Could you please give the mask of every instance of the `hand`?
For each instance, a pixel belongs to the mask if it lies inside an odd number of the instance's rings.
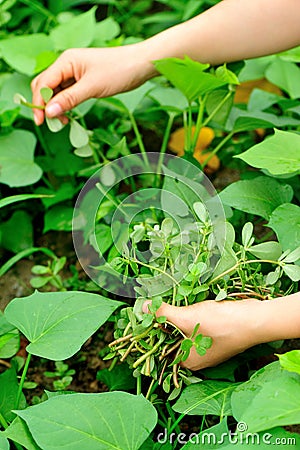
[[[49,118],[58,117],[63,118],[64,113],[87,99],[105,97],[136,88],[156,74],[154,67],[150,59],[147,59],[147,44],[140,43],[121,47],[105,48],[71,49],[66,51],[47,69],[39,75],[32,81],[33,103],[40,106],[45,105],[40,94],[40,89],[47,86],[54,90],[55,95],[47,105],[46,114]],[[34,110],[36,124],[41,125],[44,120],[44,110]]]
[[[198,355],[194,347],[193,347],[187,360],[181,365],[192,370],[198,370],[207,367],[214,366],[251,347],[259,343],[269,341],[263,334],[264,322],[264,317],[260,313],[260,308],[263,302],[252,299],[247,300],[235,301],[224,301],[218,302],[209,300],[186,307],[177,307],[164,303],[162,305],[156,313],[157,316],[166,316],[168,320],[181,329],[188,338],[191,335],[196,324],[200,323],[199,333],[211,337],[213,342],[211,347],[204,356]],[[143,309],[146,311],[148,302],[145,302]]]

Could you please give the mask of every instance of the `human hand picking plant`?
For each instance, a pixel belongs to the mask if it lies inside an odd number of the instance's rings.
[[[292,0],[284,2],[280,0],[255,0],[244,2],[237,0],[229,0],[218,4],[193,19],[170,28],[142,42],[121,47],[78,49],[68,49],[51,66],[32,81],[33,101],[38,107],[46,106],[39,90],[44,86],[49,86],[56,94],[46,107],[46,114],[49,118],[60,117],[67,111],[89,98],[105,97],[136,88],[157,74],[151,61],[171,57],[182,58],[186,55],[198,61],[215,65],[278,52],[300,44],[299,26],[300,12],[299,2]],[[35,109],[35,120],[37,125],[42,125],[45,116],[44,109]],[[275,37],[273,29],[278,30]]]
[[[236,301],[225,300],[218,302],[211,300],[180,308],[164,303],[155,314],[159,316],[165,316],[171,322],[183,331],[187,336],[191,335],[196,324],[200,322],[199,332],[212,338],[212,345],[202,357],[196,352],[195,348],[191,348],[190,354],[187,360],[180,364],[192,371],[214,366],[255,345],[283,339],[299,338],[300,334],[300,294],[296,293],[285,297],[263,301],[255,299],[248,299]],[[143,309],[147,313],[149,302],[145,302]]]
[[[40,91],[42,87],[47,86],[55,91],[55,96],[46,106],[45,110],[36,108],[34,112],[36,125],[42,125],[45,115],[50,118],[57,117],[64,117],[65,113],[84,101],[91,98],[105,97],[133,89],[152,77],[156,72],[150,61],[146,59],[142,46],[138,44],[121,47],[105,48],[71,49],[64,52],[49,68],[34,79],[32,83],[33,97],[33,103],[39,107],[46,105]]]

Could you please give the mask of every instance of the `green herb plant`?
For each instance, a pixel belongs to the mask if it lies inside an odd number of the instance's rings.
[[[69,365],[61,361],[55,361],[55,371],[51,372],[52,371],[46,371],[44,372],[44,376],[50,378],[58,378],[54,380],[53,381],[53,386],[56,392],[57,391],[62,391],[68,388],[71,383],[72,383],[73,379],[73,375],[77,372],[73,369],[69,369]]]

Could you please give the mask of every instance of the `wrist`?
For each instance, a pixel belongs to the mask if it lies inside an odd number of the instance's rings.
[[[287,296],[261,302],[261,306],[260,311],[261,315],[262,325],[260,332],[262,337],[265,339],[260,342],[267,342],[284,339],[292,339],[300,337],[300,293],[296,293]]]

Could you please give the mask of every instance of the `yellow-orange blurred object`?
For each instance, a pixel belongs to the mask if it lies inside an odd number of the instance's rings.
[[[242,103],[247,104],[250,96],[254,88],[260,89],[277,95],[282,95],[282,91],[275,85],[270,82],[264,78],[255,80],[244,82],[237,86],[234,99],[234,103]]]
[[[215,136],[214,132],[211,128],[207,127],[203,127],[200,132],[196,145],[193,156],[200,164],[204,163],[211,153],[203,151],[210,145],[213,140]],[[171,134],[171,136],[168,145],[169,149],[173,152],[178,156],[184,156],[184,140],[185,132],[184,128],[180,128]],[[211,174],[218,170],[220,166],[220,160],[215,154],[209,161],[207,165],[204,169],[206,173]],[[195,126],[192,126],[192,137],[194,136]]]

